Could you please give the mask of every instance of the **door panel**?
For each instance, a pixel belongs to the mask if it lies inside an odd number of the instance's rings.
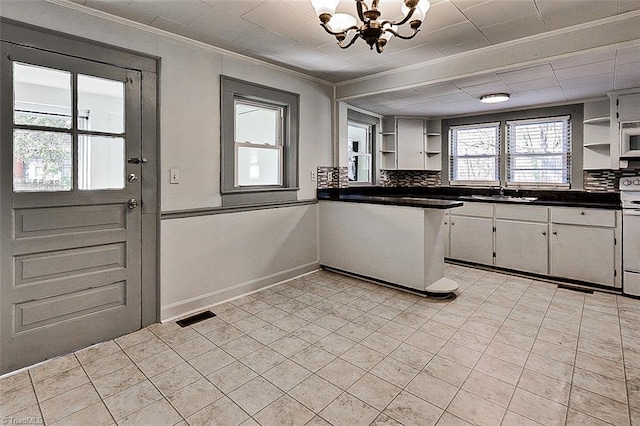
[[[614,286],[615,280],[615,230],[610,228],[603,228],[556,224],[552,224],[552,230],[550,252],[551,265],[549,273],[553,276],[564,277],[609,286]]]
[[[2,242],[0,253],[2,296],[0,303],[1,329],[0,370],[9,371],[137,330],[141,327],[141,208],[128,208],[129,199],[141,200],[142,191],[141,179],[129,183],[125,177],[131,173],[141,176],[142,164],[128,164],[127,159],[141,157],[141,80],[139,72],[53,53],[3,44],[2,68],[2,93],[11,93],[14,89],[20,93],[20,98],[2,97],[3,116],[0,152],[2,197],[1,212],[14,220],[2,222]],[[15,86],[12,71],[20,69]],[[65,100],[71,95],[71,115]]]
[[[461,216],[451,214],[450,239],[450,254],[451,258],[482,264],[489,265],[493,264],[493,219]]]
[[[536,223],[522,222],[507,220],[496,220],[495,250],[496,254],[495,265],[500,267],[546,275],[548,272],[548,241],[547,237],[548,227],[547,223]]]

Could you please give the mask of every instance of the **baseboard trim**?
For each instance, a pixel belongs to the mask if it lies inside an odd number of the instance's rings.
[[[241,297],[254,293],[316,271],[320,269],[319,262],[312,262],[307,264],[245,282],[196,297],[161,307],[161,322],[164,323],[173,321],[196,313],[207,309],[211,309],[215,312],[214,306]]]

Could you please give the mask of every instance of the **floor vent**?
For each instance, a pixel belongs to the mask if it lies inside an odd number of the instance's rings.
[[[180,320],[176,322],[180,327],[186,327],[205,320],[208,319],[213,318],[217,315],[210,311],[205,311],[186,318]]]
[[[593,294],[595,290],[579,287],[560,284],[556,287],[559,289],[563,289],[575,291],[584,293]]]

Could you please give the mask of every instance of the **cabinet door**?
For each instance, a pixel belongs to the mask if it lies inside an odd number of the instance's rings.
[[[493,264],[493,220],[490,218],[483,218],[451,215],[450,240],[450,252],[451,258],[482,264],[489,265]]]
[[[628,121],[636,121],[640,120],[640,94],[630,94],[628,95],[624,95],[619,97],[619,121],[623,122]]]
[[[615,230],[610,228],[552,224],[550,259],[551,259],[550,274],[554,276],[563,277],[609,286],[614,286],[615,280]]]
[[[397,119],[397,155],[398,169],[411,170],[420,170],[424,169],[424,123],[422,119]]]
[[[450,221],[451,217],[449,212],[444,213],[442,228],[443,226],[443,232],[445,236],[445,257],[450,257],[450,240],[449,235],[450,225]]]
[[[494,265],[506,268],[546,275],[548,272],[548,237],[547,235],[548,227],[547,223],[539,223],[523,222],[508,220],[496,220],[495,247],[496,256]]]

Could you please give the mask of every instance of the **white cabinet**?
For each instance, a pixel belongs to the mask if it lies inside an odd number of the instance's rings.
[[[584,105],[583,138],[583,169],[588,170],[609,169],[611,165],[610,121],[610,101],[587,102]]]
[[[611,168],[616,169],[630,167],[637,167],[637,163],[640,159],[635,154],[630,156],[626,147],[621,146],[622,137],[621,132],[621,127],[622,123],[635,123],[640,122],[640,94],[637,89],[623,90],[609,93],[610,100],[611,122],[610,129],[611,151]],[[631,160],[632,164],[628,164]]]
[[[554,208],[551,211],[550,270],[549,275],[579,280],[607,286],[620,287],[621,253],[619,244],[620,238],[620,212],[615,210],[582,209],[574,208]]]
[[[484,203],[466,203],[463,207],[456,208],[450,215],[450,258],[481,264],[493,265],[493,205]]]
[[[548,240],[547,238],[548,228],[547,224],[514,221],[496,219],[495,251],[496,255],[495,262],[495,266],[516,270],[540,274],[547,274],[548,268]]]
[[[548,208],[541,206],[523,206],[496,204],[495,209],[496,218],[495,223],[495,266],[544,275],[548,273]]]
[[[447,210],[445,213],[443,218],[442,231],[445,236],[445,257],[450,257],[450,214]]]
[[[580,280],[608,286],[614,286],[615,279],[614,250],[615,231],[612,229],[555,224],[552,227],[551,250],[551,262],[550,275]]]
[[[618,117],[619,121],[623,122],[632,121],[640,121],[640,93],[633,94],[620,95],[618,98]]]
[[[598,209],[585,209],[570,207],[553,207],[499,203],[467,203],[462,207],[452,210],[448,221],[449,239],[448,258],[543,275],[578,280],[617,288],[621,288],[621,214],[620,210]],[[447,226],[446,216],[443,226]]]
[[[380,154],[380,168],[384,170],[419,170],[440,171],[442,167],[442,155],[441,120],[431,120],[419,118],[383,117],[382,124]]]
[[[424,125],[424,120],[411,118],[398,118],[396,134],[397,142],[397,162],[399,170],[421,170],[425,168],[424,139],[425,132]]]

